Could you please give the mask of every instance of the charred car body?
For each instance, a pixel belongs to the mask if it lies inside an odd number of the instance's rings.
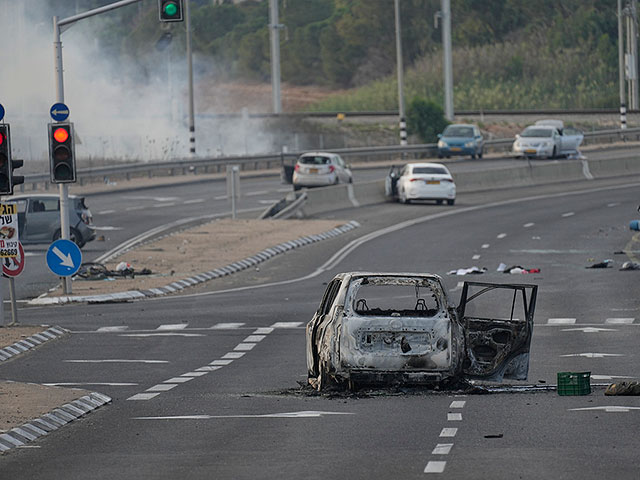
[[[528,373],[529,355],[537,290],[537,285],[464,282],[460,303],[457,308],[449,303],[440,277],[434,274],[349,272],[339,274],[328,284],[319,307],[306,328],[306,347],[309,384],[319,390],[328,385],[342,385],[352,389],[357,385],[434,384],[454,377],[500,381],[504,379],[525,380]]]

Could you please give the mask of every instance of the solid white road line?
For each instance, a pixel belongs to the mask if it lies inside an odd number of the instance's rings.
[[[559,355],[562,357],[577,357],[594,358],[615,357],[619,357],[626,356],[623,354],[616,354],[596,353],[580,353],[576,354],[571,354]]]
[[[96,330],[99,332],[112,332],[123,331],[128,329],[128,326],[104,326],[106,327],[101,327]]]
[[[575,324],[576,322],[576,318],[549,318],[548,320],[548,324],[551,325],[562,325]]]
[[[170,363],[165,360],[145,360],[137,359],[139,360],[129,359],[103,359],[101,360],[96,359],[92,360],[64,360],[64,362],[71,363],[138,363],[153,364],[157,364]]]
[[[159,333],[137,334],[122,334],[119,336],[128,337],[147,337],[166,336],[170,336],[193,337],[200,337],[205,336],[204,334],[188,333],[166,332],[167,333]]]
[[[65,383],[43,383],[43,385],[48,386],[75,386],[88,385],[111,386],[135,386],[139,383],[130,383],[108,382],[67,382]]]

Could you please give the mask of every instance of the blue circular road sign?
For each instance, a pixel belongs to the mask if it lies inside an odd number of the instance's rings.
[[[64,121],[68,118],[69,114],[69,108],[63,103],[55,103],[50,110],[50,115],[53,120],[59,122]]]
[[[46,259],[47,265],[51,272],[62,277],[70,276],[76,273],[80,267],[82,262],[82,254],[79,247],[72,241],[64,239],[59,239],[52,243],[48,249],[46,255]]]
[[[4,118],[5,112],[5,110],[2,104],[0,104],[0,121]]]

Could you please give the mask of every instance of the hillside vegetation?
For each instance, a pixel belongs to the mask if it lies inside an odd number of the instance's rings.
[[[617,28],[616,3],[610,0],[451,0],[453,33],[454,99],[456,109],[502,109],[615,107],[618,102]],[[293,85],[314,85],[346,92],[309,105],[306,109],[331,111],[392,110],[397,108],[394,9],[392,0],[280,0],[280,23],[287,27],[281,31],[281,69],[283,82]],[[270,78],[268,0],[218,5],[209,0],[191,0],[194,49],[202,66],[196,74],[213,82],[251,81],[268,82]],[[443,104],[441,30],[434,27],[434,16],[440,8],[440,0],[400,0],[405,78],[405,94],[408,101],[416,96]],[[156,1],[145,1],[133,15],[122,12],[96,35],[106,48],[128,55],[143,73],[160,49],[159,38],[163,31],[158,26]],[[184,51],[184,23],[169,25],[174,41],[166,48]],[[76,0],[76,6],[94,8],[97,0]]]

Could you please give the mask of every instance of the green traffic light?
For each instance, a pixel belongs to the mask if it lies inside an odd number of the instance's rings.
[[[164,10],[165,14],[169,16],[175,16],[178,12],[178,8],[175,2],[170,2],[165,5]]]

